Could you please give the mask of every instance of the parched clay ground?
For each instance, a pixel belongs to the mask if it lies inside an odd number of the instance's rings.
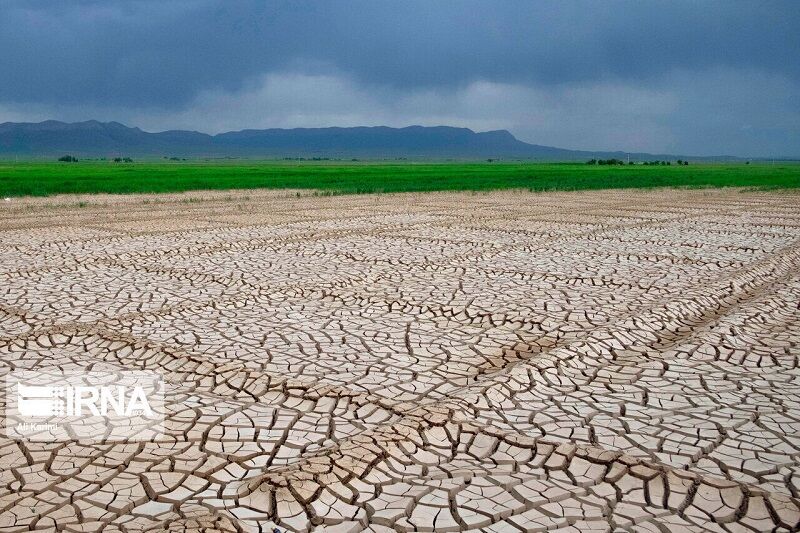
[[[159,370],[170,384],[166,439],[142,443],[34,443],[0,438],[0,531],[76,530],[362,531],[785,531],[798,529],[800,508],[800,194],[727,191],[536,193],[524,192],[316,197],[284,192],[200,193],[182,195],[40,199],[0,202],[0,366],[2,373],[57,365],[67,369],[128,368]]]

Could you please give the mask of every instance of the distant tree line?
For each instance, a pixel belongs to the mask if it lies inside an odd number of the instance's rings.
[[[669,166],[673,163],[670,161],[657,160],[653,161],[646,161],[641,164],[646,165],[650,165],[654,166],[663,165]],[[678,166],[686,166],[689,164],[688,161],[680,160],[675,161]]]
[[[593,165],[624,165],[625,163],[624,161],[614,158],[610,159],[590,159],[586,164]]]
[[[78,158],[72,155],[67,154],[58,158],[58,162],[70,162],[72,163],[80,161]],[[118,163],[132,163],[133,159],[129,157],[117,157],[113,159],[113,162]],[[101,157],[100,161],[104,161],[106,159]]]
[[[610,159],[590,159],[585,163],[589,165],[625,165],[624,161],[614,158]],[[671,166],[673,162],[664,160],[656,160],[652,161],[645,161],[641,163],[636,163],[633,161],[628,161],[628,165],[640,164],[650,166]],[[690,162],[680,159],[675,162],[679,166],[687,166]]]

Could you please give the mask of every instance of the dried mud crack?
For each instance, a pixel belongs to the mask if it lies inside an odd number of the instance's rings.
[[[0,437],[0,531],[478,531],[797,531],[800,520],[800,194],[728,190],[553,193],[444,193],[322,197],[270,191],[143,196],[14,200],[0,209],[0,378],[13,371],[58,367],[66,370],[139,369],[159,372],[169,384],[164,438],[142,442],[94,441],[36,442]]]

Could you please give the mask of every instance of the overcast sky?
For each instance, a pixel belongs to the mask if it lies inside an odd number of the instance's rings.
[[[368,1],[127,0],[1,0],[0,9],[0,121],[115,120],[151,131],[181,128],[213,133],[246,128],[347,125],[456,125],[478,130],[507,129],[527,142],[579,149],[666,152],[685,154],[800,155],[800,2],[795,0],[762,2],[719,1],[487,1]]]

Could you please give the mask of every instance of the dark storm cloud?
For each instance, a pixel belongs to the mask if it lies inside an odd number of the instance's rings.
[[[158,103],[169,105],[190,100],[198,91],[208,88],[234,88],[253,76],[299,62],[332,66],[370,83],[400,87],[423,87],[460,84],[478,79],[512,82],[566,83],[602,78],[647,80],[675,67],[697,69],[715,66],[751,67],[778,72],[797,79],[800,63],[800,7],[793,3],[679,2],[550,3],[516,2],[330,2],[130,1],[54,2],[13,2],[0,9],[0,67],[8,76],[0,87],[0,99],[15,101]]]
[[[796,95],[800,81],[800,10],[796,2],[643,2],[521,2],[505,1],[336,2],[191,0],[5,1],[0,6],[0,107],[24,114],[24,105],[52,109],[112,110],[127,118],[135,109],[163,110],[164,116],[188,108],[199,96],[215,90],[230,93],[246,90],[270,73],[339,76],[372,93],[399,98],[421,91],[457,91],[481,81],[550,90],[606,84],[651,90],[670,85],[680,108],[682,96],[693,97],[690,89],[683,94],[671,77],[679,71],[690,84],[694,75],[702,83],[708,72],[738,72],[740,77],[769,76]],[[775,111],[772,103],[753,101],[746,105]],[[711,87],[707,90],[736,91],[737,87]]]

